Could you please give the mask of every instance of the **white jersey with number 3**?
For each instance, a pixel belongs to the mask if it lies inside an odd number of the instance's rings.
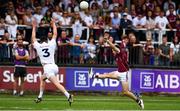
[[[34,47],[36,50],[41,62],[41,64],[55,64],[54,56],[55,54],[56,47],[56,43],[55,39],[53,39],[47,42],[40,43],[39,44],[36,40],[33,45],[34,45]]]

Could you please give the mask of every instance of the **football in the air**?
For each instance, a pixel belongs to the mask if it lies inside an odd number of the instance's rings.
[[[89,5],[87,1],[81,1],[80,4],[80,8],[82,9],[86,9],[90,6]]]

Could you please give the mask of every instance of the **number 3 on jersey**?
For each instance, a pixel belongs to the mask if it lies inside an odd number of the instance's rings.
[[[50,55],[49,50],[50,49],[46,48],[41,50],[44,52],[43,57],[49,57]]]

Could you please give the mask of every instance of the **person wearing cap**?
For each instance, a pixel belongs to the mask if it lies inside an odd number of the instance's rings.
[[[130,21],[127,17],[128,14],[127,13],[123,13],[123,18],[121,18],[120,23],[120,28],[124,29],[125,27],[125,29],[133,27],[132,26],[132,21]]]

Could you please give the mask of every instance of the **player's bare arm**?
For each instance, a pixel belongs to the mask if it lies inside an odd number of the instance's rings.
[[[107,42],[113,50],[117,53],[121,52],[120,51],[119,48],[116,47],[113,43],[108,40],[108,37],[105,36],[104,38],[105,42]]]
[[[31,40],[32,38],[32,42],[33,44],[36,40],[37,42],[36,35],[36,28],[37,24],[35,20],[33,20],[32,23],[32,35]]]
[[[55,39],[57,38],[57,28],[55,22],[55,20],[53,19],[51,19],[51,24],[53,28],[53,34],[52,38]]]

